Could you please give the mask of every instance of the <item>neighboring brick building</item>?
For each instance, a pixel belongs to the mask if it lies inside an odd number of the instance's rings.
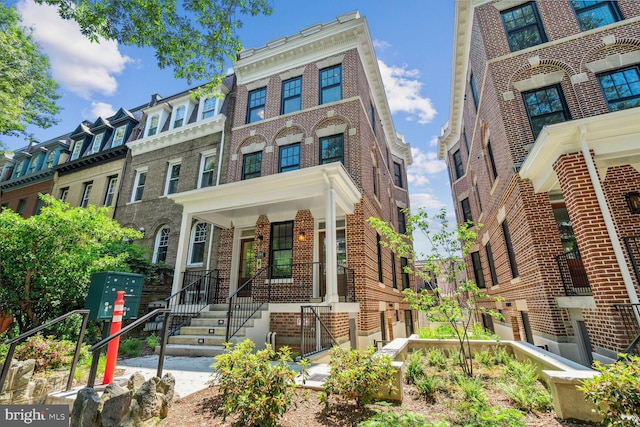
[[[241,288],[231,318],[246,308],[241,297],[251,296],[254,303],[261,298],[270,301],[268,330],[277,333],[277,343],[297,346],[300,341],[301,306],[312,302],[332,309],[325,321],[336,340],[364,347],[378,340],[405,335],[405,320],[412,324],[411,312],[402,301],[401,288],[409,286],[409,278],[401,272],[405,260],[397,259],[385,248],[379,246],[375,230],[366,223],[370,216],[380,217],[400,228],[405,221],[398,218],[399,210],[409,206],[406,171],[412,160],[409,147],[395,131],[366,21],[356,12],[338,17],[334,22],[313,25],[296,34],[273,41],[260,48],[243,50],[234,66],[237,82],[226,184],[168,196],[184,207],[182,235],[186,235],[194,219],[203,220],[223,229],[216,267],[220,271],[223,294],[234,293]],[[187,239],[183,237],[178,248],[176,271],[185,267]],[[180,278],[175,278],[174,291],[180,289]],[[260,295],[267,287],[270,296]]]
[[[634,0],[613,2],[485,0],[456,2],[451,111],[449,121],[439,141],[439,156],[448,162],[458,220],[481,224],[478,241],[468,260],[468,275],[492,295],[506,298],[498,306],[506,320],[493,322],[492,328],[502,337],[525,340],[587,365],[594,359],[608,361],[616,358],[639,332],[632,310],[638,302],[638,237],[640,230],[640,107],[640,3]]]

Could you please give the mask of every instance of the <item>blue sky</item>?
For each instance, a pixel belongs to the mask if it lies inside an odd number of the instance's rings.
[[[445,205],[449,214],[454,214],[445,163],[437,159],[437,137],[443,124],[448,120],[454,9],[454,0],[327,0],[320,2],[300,0],[273,0],[274,13],[267,17],[245,17],[239,33],[244,48],[259,47],[274,39],[293,34],[310,25],[333,21],[337,16],[356,10],[366,17],[378,58],[397,132],[403,135],[412,148],[414,163],[408,170],[412,209],[422,206],[434,213]],[[76,23],[60,20],[52,8],[35,4],[33,0],[21,0],[16,3],[25,24],[34,28],[34,37],[51,61],[53,78],[59,83],[60,104],[59,124],[46,130],[30,129],[39,141],[45,141],[71,131],[83,120],[95,121],[99,116],[108,117],[121,107],[130,108],[147,103],[153,93],[158,93],[165,97],[195,86],[174,78],[171,69],[159,70],[152,51],[119,45],[114,42],[91,43],[79,34]],[[25,140],[3,138],[9,150],[27,145]],[[416,236],[417,250],[428,250],[420,236]]]

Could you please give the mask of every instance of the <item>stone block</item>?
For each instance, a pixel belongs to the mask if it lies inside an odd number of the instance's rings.
[[[103,403],[98,394],[93,388],[86,387],[78,391],[77,397],[74,402],[70,417],[70,427],[100,427],[101,423],[100,417],[100,413]]]

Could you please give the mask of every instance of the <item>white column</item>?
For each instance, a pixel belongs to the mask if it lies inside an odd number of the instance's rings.
[[[178,243],[172,288],[172,294],[178,292],[182,287],[182,282],[183,274],[187,262],[187,258],[191,233],[191,226],[193,215],[183,212],[180,231],[180,235]]]
[[[337,286],[337,260],[336,247],[337,243],[336,230],[336,211],[335,192],[332,187],[332,183],[327,179],[327,184],[325,206],[326,254],[326,289],[325,302],[333,303],[339,301]]]

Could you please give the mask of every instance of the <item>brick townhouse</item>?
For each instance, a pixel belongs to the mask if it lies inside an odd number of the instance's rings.
[[[485,325],[506,339],[521,339],[587,365],[596,359],[610,362],[638,336],[638,276],[640,221],[640,107],[640,47],[640,3],[634,0],[604,1],[543,0],[537,1],[498,0],[456,2],[450,118],[439,140],[439,156],[448,163],[457,219],[480,225],[478,240],[467,261],[469,275],[491,295],[505,298],[494,306],[505,316],[503,322],[484,318]]]
[[[402,268],[409,263],[379,245],[379,237],[366,220],[372,216],[382,218],[401,231],[406,227],[402,209],[409,207],[406,170],[412,161],[410,147],[395,130],[366,20],[355,11],[267,43],[263,47],[243,50],[234,66],[235,74],[226,78],[216,93],[195,99],[189,91],[165,97],[153,95],[149,103],[91,123],[85,122],[60,140],[62,156],[50,192],[74,205],[90,204],[114,206],[113,215],[122,225],[144,230],[144,237],[138,242],[148,249],[152,261],[175,265],[172,285],[158,299],[174,295],[170,302],[182,327],[169,341],[173,354],[214,354],[225,339],[237,341],[247,336],[259,344],[268,341],[310,354],[327,345],[327,331],[336,342],[362,348],[379,341],[412,334],[415,315],[403,301],[401,290],[412,285]],[[3,162],[12,165],[32,147]],[[308,334],[304,344],[300,336]]]

